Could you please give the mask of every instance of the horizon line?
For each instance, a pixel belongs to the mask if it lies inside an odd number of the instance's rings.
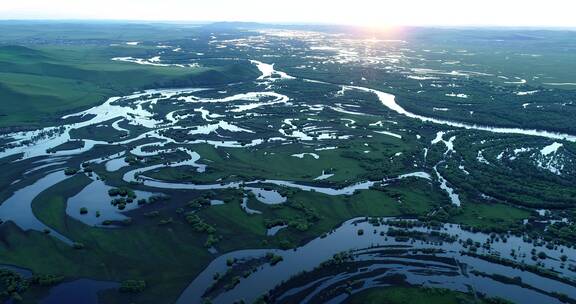
[[[0,18],[0,22],[56,22],[66,23],[70,22],[97,23],[121,23],[152,24],[157,24],[206,25],[224,23],[241,23],[267,25],[290,26],[335,26],[357,28],[373,28],[379,26],[339,23],[315,22],[291,21],[282,21],[278,22],[260,21],[228,20],[206,20],[162,19],[155,20],[153,19],[127,19],[105,18]],[[459,25],[449,24],[422,24],[418,25],[404,24],[390,24],[389,27],[398,28],[487,28],[518,29],[553,29],[576,30],[576,25],[572,26],[548,25],[509,25],[487,24],[463,24]]]

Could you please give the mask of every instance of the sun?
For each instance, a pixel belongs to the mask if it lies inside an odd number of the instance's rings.
[[[405,29],[404,26],[388,24],[374,24],[368,25],[360,26],[363,34],[367,37],[369,37],[368,40],[372,39],[376,41],[384,39],[402,39],[403,33]]]

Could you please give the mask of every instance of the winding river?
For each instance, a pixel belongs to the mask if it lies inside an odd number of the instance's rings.
[[[210,286],[215,272],[226,272],[226,258],[247,259],[264,255],[269,251],[281,256],[285,259],[275,266],[264,265],[233,289],[218,295],[213,300],[217,303],[228,303],[241,299],[251,301],[302,271],[309,271],[335,254],[343,251],[354,250],[359,259],[388,262],[383,264],[374,263],[372,267],[404,274],[408,283],[416,285],[439,286],[463,291],[472,285],[479,293],[487,293],[523,303],[528,300],[543,303],[561,303],[549,294],[554,290],[576,299],[576,288],[558,281],[459,253],[466,250],[460,242],[431,244],[420,241],[406,243],[383,237],[390,227],[386,225],[376,226],[355,219],[346,222],[326,237],[316,239],[295,250],[247,250],[232,252],[219,256],[194,280],[181,296],[178,303],[198,303],[202,295]],[[274,92],[251,92],[220,98],[201,98],[190,95],[205,89],[183,89],[179,90],[152,90],[127,96],[110,98],[103,104],[75,114],[67,115],[63,119],[86,119],[80,122],[28,132],[19,132],[1,136],[5,140],[10,141],[11,146],[0,152],[0,158],[22,154],[20,161],[37,157],[54,160],[50,166],[40,167],[36,170],[62,165],[61,158],[82,154],[97,145],[123,145],[146,139],[156,141],[140,145],[130,151],[133,155],[150,156],[176,149],[189,157],[185,160],[162,164],[157,164],[124,172],[123,179],[127,182],[138,182],[150,188],[207,190],[239,187],[244,184],[263,203],[278,204],[287,201],[277,192],[256,187],[261,184],[281,186],[333,195],[350,195],[359,190],[368,189],[376,183],[384,184],[390,180],[368,181],[351,185],[338,189],[305,185],[285,180],[263,180],[241,183],[209,184],[174,183],[157,180],[144,176],[145,172],[166,167],[189,166],[196,168],[197,173],[202,174],[207,166],[197,162],[201,157],[197,152],[184,148],[166,148],[167,144],[177,142],[161,134],[162,130],[174,129],[181,118],[173,111],[160,121],[151,110],[151,106],[163,99],[175,98],[179,102],[201,105],[203,103],[228,103],[232,105],[231,112],[240,113],[273,104],[289,104],[291,98]],[[13,221],[24,230],[44,231],[71,245],[71,241],[38,220],[31,210],[32,200],[43,191],[67,178],[60,169],[48,173],[31,185],[18,190],[0,206],[1,219]],[[394,95],[361,86],[341,86],[345,89],[374,93],[384,106],[400,115],[426,122],[453,127],[498,133],[517,134],[576,142],[576,136],[539,130],[482,126],[428,117],[409,112],[396,103]],[[111,143],[102,141],[83,139],[83,148],[48,153],[48,150],[71,140],[70,131],[88,126],[100,124],[115,119],[112,128],[129,135],[129,131],[119,125],[120,121],[150,129],[143,134]],[[506,242],[495,242],[490,249],[480,249],[481,253],[492,254],[514,260],[510,254],[513,249],[526,265],[537,263],[527,257],[534,245],[511,235]],[[432,248],[442,250],[438,256],[456,260],[458,265],[466,265],[466,269],[442,262],[434,263],[409,254],[392,257],[377,254],[380,248],[407,248],[415,249]],[[106,198],[107,185],[100,181],[95,181],[70,200],[67,212],[71,214],[84,203],[94,206]],[[197,127],[194,134],[206,134],[221,130],[232,132],[253,132],[223,121],[213,123],[218,116],[200,108],[203,118],[207,124]],[[560,246],[556,249],[538,248],[550,257],[544,261],[539,261],[564,276],[574,276],[562,264],[559,258],[561,250],[570,257],[576,256],[576,250]],[[252,61],[263,74],[256,81],[266,84],[269,90],[275,81],[298,79],[273,69],[273,65]],[[266,143],[267,139],[254,139],[245,145],[233,140],[199,140],[183,142],[177,144],[192,144],[201,143],[234,148],[251,147]],[[470,239],[483,243],[491,236],[466,231],[455,225],[445,225],[441,229],[463,241]],[[530,288],[504,283],[486,276],[475,276],[468,274],[474,269],[492,275],[517,276]],[[104,218],[122,219],[123,215],[112,208],[107,208],[101,218],[73,216],[90,225],[96,225]],[[127,165],[120,158],[128,151],[124,151],[113,158],[107,159],[107,170],[116,171]],[[392,179],[400,179],[409,177],[431,180],[430,174],[423,172],[412,172]],[[353,272],[339,277],[326,277],[322,286],[355,276]],[[380,281],[371,276],[365,286],[377,286]],[[159,146],[155,152],[146,152],[144,147]],[[363,236],[356,235],[359,228],[367,232]],[[147,197],[150,193],[140,192],[138,196]],[[250,102],[247,104],[234,104],[238,101]],[[334,302],[340,302],[344,298],[336,298]],[[288,140],[285,136],[275,140]],[[129,107],[121,102],[131,102]]]
[[[210,184],[174,183],[151,179],[145,176],[146,172],[166,167],[189,166],[195,167],[198,173],[204,172],[206,165],[197,163],[201,156],[196,152],[184,147],[167,148],[167,144],[177,144],[174,139],[162,135],[163,130],[183,128],[177,124],[183,117],[177,115],[174,111],[169,113],[164,120],[159,120],[152,111],[152,106],[162,100],[175,99],[179,102],[201,105],[207,103],[223,103],[232,105],[231,112],[240,113],[271,104],[289,104],[291,98],[274,92],[249,92],[221,98],[200,98],[191,94],[208,90],[203,88],[175,89],[151,90],[137,93],[127,96],[110,98],[103,104],[81,112],[64,116],[63,119],[78,118],[87,118],[83,121],[64,125],[60,127],[50,127],[39,130],[2,135],[3,139],[10,141],[10,146],[0,153],[0,158],[21,154],[21,160],[44,157],[48,163],[33,169],[38,170],[64,164],[60,159],[81,154],[90,150],[96,145],[125,145],[144,139],[155,140],[155,142],[138,145],[129,152],[139,156],[153,156],[165,152],[179,151],[189,155],[187,159],[180,161],[153,165],[124,172],[123,179],[127,182],[139,182],[148,187],[160,189],[182,189],[207,190],[229,188],[237,188],[244,184],[264,203],[280,203],[285,200],[274,191],[269,193],[253,185],[264,184],[296,188],[305,191],[314,191],[330,195],[349,195],[358,190],[368,189],[378,182],[383,183],[387,181],[368,181],[351,185],[338,189],[305,185],[290,181],[278,180],[264,180],[242,183]],[[51,173],[30,186],[19,190],[0,206],[1,220],[11,220],[24,229],[49,230],[51,234],[62,240],[66,239],[34,218],[30,205],[32,200],[41,192],[65,178],[62,172]],[[343,86],[343,90],[358,90],[375,94],[384,106],[395,112],[405,116],[423,121],[455,127],[499,133],[520,134],[572,141],[576,141],[576,136],[545,131],[510,128],[480,126],[422,116],[407,111],[396,103],[394,95],[376,90],[358,86]],[[83,127],[101,124],[107,121],[113,121],[112,128],[129,135],[129,131],[119,125],[122,120],[131,125],[142,126],[150,130],[139,135],[113,142],[108,142],[84,139],[84,144],[81,148],[50,153],[47,151],[71,140],[70,132]],[[236,126],[225,121],[213,122],[224,116],[200,108],[202,118],[209,124],[199,126],[190,132],[197,134],[209,134],[220,129],[235,132],[254,132]],[[297,78],[275,70],[272,65],[256,61],[252,61],[263,74],[255,81],[269,84],[279,81],[290,81]],[[257,146],[269,140],[288,140],[282,136],[268,139],[255,139],[244,145],[232,140],[203,140],[187,141],[180,144],[204,143],[219,146],[239,148]],[[119,152],[114,158],[104,158],[110,161],[106,165],[108,171],[115,171],[127,165],[121,157],[128,151]],[[414,172],[396,178],[411,176],[431,180],[430,174],[424,172]],[[122,214],[107,213],[113,218],[120,218]],[[324,82],[302,79],[308,82],[332,85]],[[156,148],[154,152],[143,151],[148,146]],[[452,196],[453,203],[458,205],[459,201]],[[249,102],[246,104],[235,104],[236,101]],[[90,224],[95,224],[94,220],[90,220]]]
[[[419,240],[403,241],[385,235],[392,228],[399,229],[386,224],[375,226],[361,218],[348,220],[325,237],[321,237],[293,250],[266,249],[244,250],[227,253],[216,258],[189,286],[182,294],[177,303],[201,303],[202,295],[215,283],[213,278],[216,273],[223,274],[228,270],[227,260],[236,258],[240,262],[262,257],[271,252],[282,257],[283,261],[275,265],[266,264],[258,267],[256,271],[246,278],[242,278],[237,286],[230,290],[223,291],[211,299],[213,303],[230,303],[241,300],[252,302],[278,285],[303,272],[312,270],[323,262],[328,260],[335,254],[352,250],[357,257],[354,261],[372,261],[371,266],[365,266],[361,271],[332,275],[318,279],[319,284],[315,292],[328,288],[336,282],[344,282],[355,279],[367,281],[363,288],[353,291],[356,292],[374,286],[389,286],[383,278],[395,274],[403,274],[408,284],[440,287],[463,291],[468,291],[468,287],[473,287],[475,291],[504,298],[520,303],[562,303],[548,293],[557,292],[576,298],[576,288],[565,283],[530,272],[524,271],[471,256],[460,254],[467,251],[463,244],[469,239],[473,242],[484,244],[492,239],[490,235],[481,233],[473,233],[462,229],[457,225],[445,224],[438,230],[420,227],[410,228],[404,230],[428,233],[435,231],[449,234],[455,238],[454,242],[441,241],[433,242]],[[492,255],[533,265],[538,262],[530,259],[532,249],[534,244],[526,242],[522,237],[508,236],[505,242],[501,240],[492,242],[489,249],[480,247],[477,253]],[[545,252],[548,258],[540,262],[548,268],[553,268],[560,276],[573,277],[574,273],[562,266],[560,257],[563,253],[572,258],[576,255],[576,249],[559,246],[555,250],[537,246],[538,251]],[[499,275],[510,278],[519,277],[525,287],[499,281],[489,276]],[[281,299],[298,292],[298,288],[292,288],[278,297]],[[426,254],[422,249],[434,249],[439,251],[434,254]],[[341,295],[332,301],[337,304],[346,298]],[[481,272],[484,276],[470,274],[475,271]],[[358,230],[364,230],[363,236],[358,234]],[[392,253],[385,252],[391,249],[397,249]],[[430,257],[447,259],[436,260]],[[399,254],[398,250],[406,252]]]

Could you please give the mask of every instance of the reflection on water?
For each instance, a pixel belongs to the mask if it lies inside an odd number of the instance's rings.
[[[113,282],[98,281],[89,279],[79,279],[74,281],[62,283],[50,289],[49,295],[40,301],[41,304],[54,304],[71,303],[94,304],[100,303],[98,300],[98,293],[104,290],[118,288],[120,284]]]
[[[13,272],[16,273],[25,279],[32,277],[32,271],[28,269],[19,267],[12,265],[0,264],[0,269],[5,269]]]
[[[565,134],[541,130],[514,128],[510,128],[491,126],[484,126],[465,123],[446,120],[423,116],[421,115],[412,113],[404,109],[403,107],[396,103],[395,96],[391,94],[368,88],[355,86],[348,86],[348,88],[355,89],[376,94],[383,105],[393,111],[405,116],[426,122],[460,128],[484,131],[495,133],[512,134],[519,134],[524,135],[544,137],[552,139],[565,140],[573,142],[576,142],[576,135]]]
[[[198,303],[205,292],[213,283],[214,273],[225,273],[228,268],[225,260],[236,257],[240,261],[264,256],[270,251],[283,257],[283,261],[273,266],[265,264],[247,278],[243,278],[237,286],[231,290],[220,293],[212,299],[214,303],[230,303],[242,299],[250,303],[279,284],[304,271],[311,271],[321,263],[330,259],[334,254],[351,250],[356,250],[357,261],[370,261],[372,269],[385,269],[384,273],[375,270],[374,275],[367,275],[364,279],[369,281],[366,286],[379,284],[379,278],[376,274],[384,276],[393,273],[405,275],[407,283],[448,288],[464,291],[471,286],[480,292],[524,303],[528,300],[536,299],[541,303],[560,303],[556,299],[549,296],[546,292],[559,292],[576,299],[576,287],[529,272],[490,262],[470,256],[461,255],[460,251],[469,251],[464,246],[467,240],[483,244],[492,239],[490,235],[462,230],[458,225],[444,224],[440,231],[455,237],[456,242],[440,241],[433,242],[416,240],[406,241],[385,235],[391,227],[385,224],[376,226],[356,218],[347,222],[325,237],[318,238],[294,250],[243,250],[224,254],[212,262],[189,286],[180,297],[178,303]],[[533,244],[525,242],[521,237],[508,236],[506,242],[496,241],[490,244],[490,248],[479,247],[477,253],[495,255],[503,258],[532,265],[538,263],[530,259]],[[574,256],[576,252],[574,248],[559,247],[555,249],[537,248],[550,258],[540,262],[547,268],[554,268],[561,276],[574,277],[572,271],[561,267],[560,255]],[[470,275],[473,270],[492,275],[496,274],[508,277],[520,277],[522,282],[535,288],[531,289],[500,282],[489,277]],[[404,254],[385,254],[381,248],[394,248],[404,250]],[[359,273],[347,273],[329,280],[344,281],[348,278],[355,276]],[[431,255],[425,251],[413,252],[406,249],[435,249],[442,251]],[[405,230],[423,232],[430,234],[433,230],[422,227],[413,227]],[[444,259],[439,262],[421,257],[426,255]],[[359,235],[358,230],[363,230],[363,235]],[[371,273],[363,270],[364,275]]]
[[[280,225],[272,227],[268,229],[266,235],[269,236],[273,236],[275,235],[281,230],[288,227],[288,225]]]
[[[63,171],[59,171],[51,173],[40,179],[31,185],[25,187],[18,190],[9,198],[0,205],[0,218],[4,221],[12,221],[22,229],[25,230],[31,230],[44,231],[57,238],[69,244],[72,242],[67,238],[46,225],[36,218],[32,210],[32,201],[42,192],[67,178]],[[38,202],[42,204],[47,202]]]
[[[162,131],[186,129],[178,123],[188,117],[174,111],[162,116],[156,115],[154,106],[161,100],[168,100],[178,106],[194,104],[201,106],[209,103],[228,104],[227,112],[238,114],[261,107],[275,105],[292,105],[289,96],[270,91],[241,93],[222,98],[204,98],[192,95],[205,89],[180,89],[176,90],[152,90],[121,97],[114,97],[91,109],[63,117],[63,119],[76,118],[79,122],[27,132],[19,132],[0,136],[11,144],[0,152],[0,158],[21,154],[23,160],[35,157],[48,157],[48,163],[31,168],[29,172],[63,164],[66,156],[81,155],[97,145],[127,145],[145,139],[149,142],[131,148],[130,153],[139,156],[156,156],[166,152],[184,152],[188,157],[184,160],[153,165],[128,171],[122,176],[125,182],[138,182],[151,188],[205,190],[246,187],[261,203],[280,204],[287,200],[278,191],[259,188],[254,185],[267,184],[317,192],[329,195],[352,195],[355,191],[368,189],[376,183],[385,183],[389,180],[367,181],[340,188],[312,186],[284,180],[267,180],[221,184],[172,183],[145,177],[146,172],[167,167],[192,166],[201,175],[207,166],[199,163],[201,155],[185,147],[168,147],[169,144],[207,144],[217,147],[252,147],[263,144],[272,139],[283,141],[292,138],[309,141],[313,139],[293,125],[291,119],[284,119],[285,124],[292,131],[290,136],[284,129],[270,138],[253,138],[247,141],[199,139],[177,142]],[[518,302],[535,301],[549,303],[558,302],[541,291],[561,292],[575,298],[576,289],[563,283],[468,256],[459,255],[463,244],[446,242],[433,244],[418,241],[406,243],[380,236],[380,232],[386,233],[389,227],[385,225],[374,227],[367,223],[348,222],[325,238],[316,239],[294,251],[272,250],[285,260],[274,266],[266,265],[231,290],[218,295],[214,300],[218,303],[229,303],[239,299],[252,300],[301,271],[309,271],[338,252],[359,249],[355,254],[359,260],[388,262],[385,266],[375,264],[369,269],[403,274],[410,284],[436,285],[461,290],[471,285],[479,291],[501,296]],[[4,221],[12,221],[22,229],[44,231],[67,243],[72,242],[38,220],[32,212],[31,203],[41,192],[66,179],[63,171],[48,174],[31,185],[18,190],[0,206],[0,218]],[[89,225],[97,225],[105,220],[122,220],[126,218],[112,206],[107,191],[110,187],[97,179],[68,201],[66,214]],[[358,90],[376,94],[383,105],[396,113],[422,121],[454,127],[499,133],[520,134],[576,142],[576,136],[545,131],[474,125],[428,117],[409,112],[396,103],[394,95],[363,87],[345,85],[344,90]],[[203,292],[211,285],[214,272],[225,272],[227,257],[246,258],[262,256],[270,250],[246,250],[225,254],[214,261],[192,283],[180,298],[179,303],[198,303]],[[111,287],[113,283],[79,280],[57,286],[43,303],[74,301],[84,303],[95,303],[95,291]],[[111,127],[126,134],[120,141],[110,142],[82,139],[84,144],[81,148],[48,153],[49,150],[72,140],[69,132],[85,127],[100,124],[114,120]],[[219,131],[249,133],[255,132],[224,120],[224,115],[200,109],[202,118],[206,123],[189,127],[186,134],[197,136],[215,134]],[[490,249],[479,248],[480,252],[518,260],[527,264],[536,264],[529,257],[533,245],[511,235],[506,242],[495,242]],[[374,246],[405,246],[412,248],[432,248],[444,250],[436,256],[457,260],[459,267],[441,262],[424,261],[409,254],[392,258],[367,248]],[[570,256],[575,256],[574,249],[562,247],[558,249],[537,248],[552,257],[540,262],[565,276],[574,276],[560,263],[559,250]],[[268,85],[266,90],[272,90],[270,84],[280,79],[294,79],[285,73],[274,70],[274,66],[254,61],[262,75],[257,81]],[[522,288],[485,277],[468,275],[474,269],[487,273],[517,276],[535,289]],[[466,232],[455,226],[444,225],[443,229],[461,240],[469,239],[484,243],[489,235]],[[106,160],[106,170],[112,173],[127,165],[122,154]],[[459,199],[439,173],[435,170],[443,188],[450,194],[454,204],[459,205]],[[323,284],[328,288],[331,282],[338,282],[346,278],[354,277],[357,273],[347,273],[337,277],[328,277]],[[412,177],[432,180],[427,172],[413,172],[392,179]],[[119,126],[121,120],[125,125],[143,127],[145,133],[132,135],[131,131]],[[341,136],[323,133],[318,136],[317,140],[349,139],[348,135]],[[383,284],[378,276],[370,276],[365,286]],[[267,232],[272,235],[284,227],[278,225]],[[136,192],[138,198],[148,198],[150,193]],[[243,202],[246,212],[259,213],[247,207],[246,196]],[[80,207],[88,208],[88,214],[80,216]],[[126,204],[127,210],[137,207],[136,203]],[[357,235],[357,229],[364,229],[364,236]],[[324,173],[316,179],[323,179],[331,177]],[[307,153],[312,157],[319,158],[316,153]],[[451,140],[445,143],[450,151]],[[304,157],[305,152],[293,156]],[[515,253],[518,258],[511,255],[512,249]]]
[[[102,180],[94,180],[77,194],[68,199],[66,211],[67,215],[88,225],[95,226],[101,226],[103,221],[121,221],[129,218],[119,212],[118,207],[111,205],[111,200],[115,198],[109,196],[108,191],[113,188],[104,184]],[[132,210],[138,207],[137,199],[147,199],[154,194],[142,191],[134,191],[136,198],[130,203],[126,203],[124,211]],[[84,214],[79,213],[81,208],[86,208],[88,213]]]

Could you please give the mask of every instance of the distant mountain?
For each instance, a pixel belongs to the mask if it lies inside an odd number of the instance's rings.
[[[335,32],[341,33],[346,32],[353,32],[357,30],[357,27],[351,26],[324,24],[275,24],[269,23],[247,22],[217,22],[203,25],[204,29],[220,30],[240,30],[238,29],[246,30],[269,29],[297,30],[308,31]]]

